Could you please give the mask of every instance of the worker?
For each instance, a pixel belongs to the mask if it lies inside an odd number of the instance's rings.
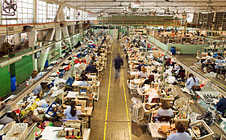
[[[167,101],[163,101],[162,104],[162,108],[158,109],[157,113],[154,115],[157,120],[159,119],[157,118],[164,116],[173,117],[174,115],[173,111],[170,107],[168,102]]]
[[[139,76],[142,78],[147,78],[148,76],[147,70],[144,65],[143,67],[142,65],[141,70],[141,72],[139,72]]]
[[[137,68],[140,72],[141,70],[142,65],[143,66],[148,66],[145,64],[144,63],[142,60]]]
[[[226,98],[222,95],[220,100],[219,101],[216,105],[217,112],[218,110],[220,113],[224,113],[226,110]]]
[[[114,60],[113,63],[114,63],[115,71],[115,79],[119,78],[120,76],[121,65],[122,67],[123,65],[123,59],[121,58],[119,52],[117,56]]]
[[[33,70],[31,76],[30,75],[30,80],[34,81],[33,82],[33,83],[39,79],[41,77],[39,76],[38,75],[38,71],[37,70]],[[41,92],[42,88],[41,84],[39,84],[39,85],[35,87],[32,91],[32,93],[33,91],[35,95],[39,94]]]
[[[66,116],[66,120],[78,120],[78,116],[81,115],[82,112],[81,111],[76,109],[75,105],[76,105],[75,101],[71,101],[70,106],[71,107],[69,107],[65,110],[64,115]]]
[[[166,66],[170,66],[171,60],[171,58],[168,58],[165,63]]]
[[[177,131],[176,133],[171,133],[171,135],[166,139],[169,140],[191,140],[191,136],[186,132],[185,133],[185,128],[183,124],[180,122],[176,122],[175,125],[175,127]]]
[[[154,75],[149,75],[147,80],[145,80],[142,86],[142,87],[146,84],[152,84],[150,83],[154,82]]]
[[[226,63],[226,62],[222,57],[218,57],[218,59],[216,59],[215,64],[215,71],[217,71],[217,69],[221,69],[221,66],[217,65],[220,64]]]
[[[92,86],[86,81],[88,81],[88,77],[87,76],[83,76],[82,79],[82,81],[77,85],[82,86]],[[85,89],[81,89],[80,92],[86,92],[86,90]]]
[[[96,65],[95,67],[93,64],[93,62],[91,63],[86,67],[85,71],[89,73],[97,73]]]
[[[185,87],[191,91],[193,86],[197,86],[199,82],[199,81],[196,76],[195,78],[194,76],[191,72],[189,75],[189,78],[186,83],[187,86]]]

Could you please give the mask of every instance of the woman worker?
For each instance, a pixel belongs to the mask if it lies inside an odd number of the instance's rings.
[[[186,86],[187,84],[186,88],[190,90],[188,91],[191,91],[193,86],[197,86],[199,82],[199,81],[196,76],[195,78],[194,76],[191,72],[189,75],[189,79],[187,79]]]
[[[78,120],[78,116],[81,115],[82,112],[81,111],[76,109],[75,105],[76,105],[75,101],[71,101],[70,107],[69,107],[65,110],[64,115],[66,116],[66,120]]]
[[[176,122],[175,125],[176,130],[177,128],[177,132],[175,133],[171,133],[171,135],[166,139],[169,140],[192,140],[190,135],[186,132],[185,133],[185,128],[183,124],[180,122]]]
[[[156,112],[155,117],[158,121],[158,118],[164,116],[173,117],[174,115],[173,111],[170,107],[168,103],[169,102],[163,101],[162,104],[162,108],[158,109],[157,114]]]
[[[141,70],[141,72],[139,72],[139,76],[142,78],[147,78],[148,76],[147,70],[144,65],[143,67],[142,65]]]
[[[149,75],[148,79],[144,81],[144,84],[143,82],[142,87],[146,84],[150,85],[152,81],[153,83],[154,81],[154,75]]]

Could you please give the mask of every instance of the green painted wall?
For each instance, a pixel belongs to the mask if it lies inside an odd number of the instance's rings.
[[[0,78],[1,76],[0,81],[0,86],[1,84],[0,89],[0,97],[3,97],[9,94],[11,91],[10,79],[9,66],[5,66],[7,67],[0,68]]]
[[[165,51],[170,51],[171,47],[176,47],[176,50],[181,52],[179,53],[181,54],[196,54],[198,50],[200,50],[206,46],[204,45],[200,45],[184,44],[165,44],[154,38],[155,37],[148,36],[149,41],[155,44],[159,47]]]
[[[154,38],[155,37],[148,36],[149,41],[155,44],[159,47],[165,51],[168,51],[168,46],[165,44]]]
[[[23,59],[15,63],[10,65],[11,68],[10,69],[11,76],[16,76],[17,84],[19,84],[23,82],[28,78],[29,78],[33,70],[33,63],[32,56],[24,56],[21,58]]]
[[[187,45],[181,44],[167,44],[168,46],[168,51],[170,51],[171,47],[176,47],[177,52],[178,51],[180,51],[181,54],[196,54],[198,50],[202,50],[200,49],[204,48],[204,45],[197,45],[187,44],[189,45],[185,44]]]

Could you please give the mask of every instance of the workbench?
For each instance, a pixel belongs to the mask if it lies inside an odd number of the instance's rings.
[[[43,131],[41,135],[42,135],[42,138],[39,140],[69,140],[66,138],[58,138],[57,136],[58,130],[62,130],[62,127],[47,126]],[[83,138],[81,139],[75,139],[78,140],[89,140],[91,129],[84,129],[83,136]],[[67,130],[72,129],[74,128],[72,128],[66,128],[66,130],[69,129]]]
[[[148,123],[148,127],[149,131],[151,134],[153,139],[160,139],[167,138],[159,134],[158,129],[163,125],[171,125],[168,123]]]

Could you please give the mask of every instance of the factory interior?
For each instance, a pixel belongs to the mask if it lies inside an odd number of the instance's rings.
[[[226,0],[0,0],[0,6],[1,10],[0,15],[0,140],[132,140],[226,140]]]

